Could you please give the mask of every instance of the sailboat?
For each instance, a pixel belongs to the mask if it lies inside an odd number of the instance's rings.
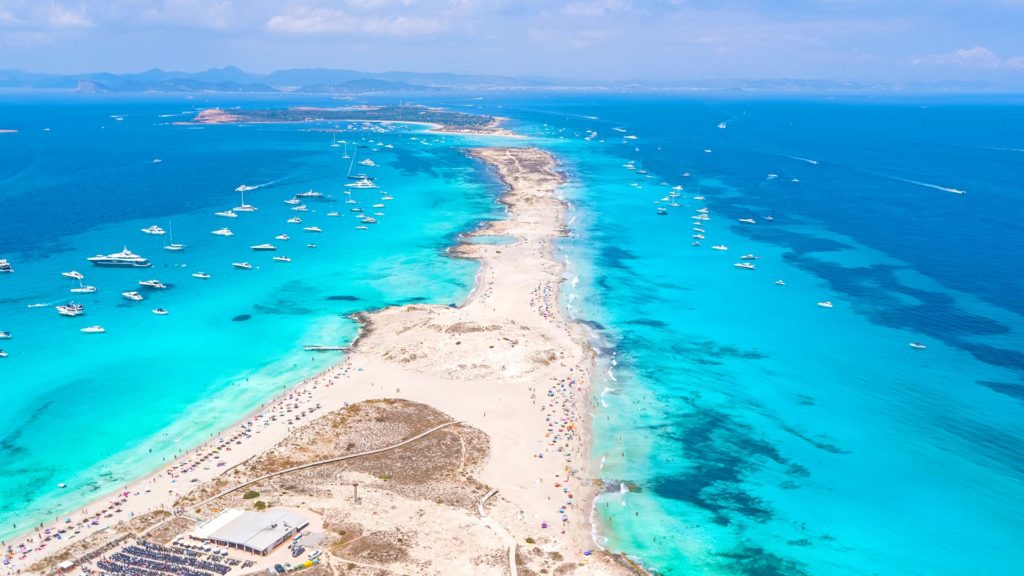
[[[184,250],[185,246],[180,243],[173,243],[173,227],[172,223],[169,223],[169,238],[170,242],[164,246],[164,249],[168,251],[180,251]]]
[[[244,190],[241,190],[241,205],[233,209],[234,212],[253,212],[257,211],[257,208],[251,205],[245,203],[244,196]]]
[[[347,150],[347,141],[343,140],[339,142],[344,145],[344,149],[342,157],[343,159],[347,159],[350,157]]]
[[[329,146],[336,148],[340,146],[336,138],[336,134],[332,132],[332,144]]]

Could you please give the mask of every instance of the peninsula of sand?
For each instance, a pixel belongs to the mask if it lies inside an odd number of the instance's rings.
[[[563,179],[551,154],[532,148],[480,148],[468,153],[491,166],[508,189],[499,201],[507,207],[507,218],[487,223],[466,235],[509,236],[510,243],[462,243],[449,249],[452,257],[477,259],[481,264],[474,291],[461,306],[407,305],[357,315],[364,328],[345,359],[153,475],[50,526],[42,526],[9,548],[7,570],[52,575],[61,564],[69,575],[108,572],[124,563],[143,570],[183,562],[201,571],[207,560],[228,567],[227,574],[257,574],[294,560],[284,545],[265,557],[234,550],[203,560],[210,550],[189,545],[195,527],[227,509],[289,511],[309,520],[318,555],[301,573],[341,575],[430,575],[631,574],[641,570],[624,558],[604,553],[594,542],[589,517],[598,486],[590,467],[588,438],[593,354],[581,326],[562,317],[559,294],[564,272],[555,254],[554,240],[565,234],[566,204],[557,196]]]

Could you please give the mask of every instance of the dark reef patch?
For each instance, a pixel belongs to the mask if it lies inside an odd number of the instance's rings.
[[[666,329],[670,326],[665,322],[660,320],[644,318],[639,318],[637,319],[630,320],[625,323],[630,324],[639,325],[662,329]]]
[[[725,561],[727,573],[745,576],[810,576],[801,563],[783,558],[761,547],[751,546],[746,546],[737,551],[720,553],[716,555]]]
[[[629,269],[625,261],[637,259],[635,255],[627,250],[613,246],[604,246],[601,250],[598,256],[598,262],[600,266],[609,268],[622,269]]]
[[[1020,384],[992,381],[978,380],[977,383],[995,392],[1009,396],[1019,400],[1024,400],[1024,384]]]
[[[243,322],[248,320],[252,318],[252,316],[248,314],[240,314],[232,318],[232,321],[237,322]]]
[[[355,296],[347,295],[333,295],[325,298],[330,301],[347,301],[351,302],[360,300],[360,298]]]

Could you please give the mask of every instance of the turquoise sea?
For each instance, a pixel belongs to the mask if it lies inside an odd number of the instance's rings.
[[[570,180],[563,191],[572,204],[571,236],[560,244],[568,266],[564,306],[589,325],[602,354],[595,394],[595,473],[609,486],[595,507],[603,546],[628,553],[659,573],[677,575],[1009,574],[1024,562],[1024,435],[1024,202],[1024,100],[1010,97],[802,98],[523,94],[431,96],[430,103],[508,116],[512,127],[557,156]],[[333,223],[320,207],[302,218],[323,226],[316,250],[283,223],[292,214],[281,200],[312,187],[338,196],[347,168],[327,134],[296,126],[175,127],[163,116],[211,104],[175,99],[143,101],[56,97],[50,101],[6,99],[0,107],[0,127],[21,130],[0,136],[0,257],[11,258],[18,272],[0,278],[0,329],[15,332],[1,366],[7,418],[0,422],[0,527],[38,517],[138,475],[332,360],[302,353],[302,343],[345,342],[355,331],[345,314],[368,307],[413,301],[458,302],[469,291],[475,264],[444,258],[443,249],[479,219],[496,217],[497,182],[459,150],[468,140],[419,134],[412,128],[383,135],[355,129],[338,136],[376,147],[374,175],[395,198],[373,230],[355,231],[350,213]],[[101,291],[84,299],[89,315],[73,320],[26,304],[67,300],[68,282],[59,274],[74,267]],[[88,270],[83,258],[126,245],[157,263],[147,273]],[[119,298],[127,284],[152,275],[174,286],[137,306]],[[291,233],[286,266],[245,250],[283,231]],[[177,257],[137,230],[151,224],[171,228],[187,250]],[[226,222],[211,213],[237,205],[239,184],[262,185],[245,196],[261,210]],[[218,98],[215,103],[260,106],[290,103]],[[79,335],[79,326],[99,322],[109,329],[104,335]],[[260,266],[251,272],[230,269],[240,257]],[[226,224],[237,233],[227,240],[208,233]],[[214,274],[206,283],[189,277],[198,268]],[[748,253],[756,271],[734,267]],[[172,312],[164,318],[148,312],[159,304]],[[694,225],[702,207],[710,219]]]

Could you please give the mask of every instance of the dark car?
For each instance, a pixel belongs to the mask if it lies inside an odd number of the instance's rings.
[[[282,574],[286,571],[284,567],[280,564],[274,564],[274,569],[278,574]]]
[[[292,553],[292,557],[296,557],[300,556],[304,553],[305,549],[305,548],[301,546],[298,546],[293,549]]]

